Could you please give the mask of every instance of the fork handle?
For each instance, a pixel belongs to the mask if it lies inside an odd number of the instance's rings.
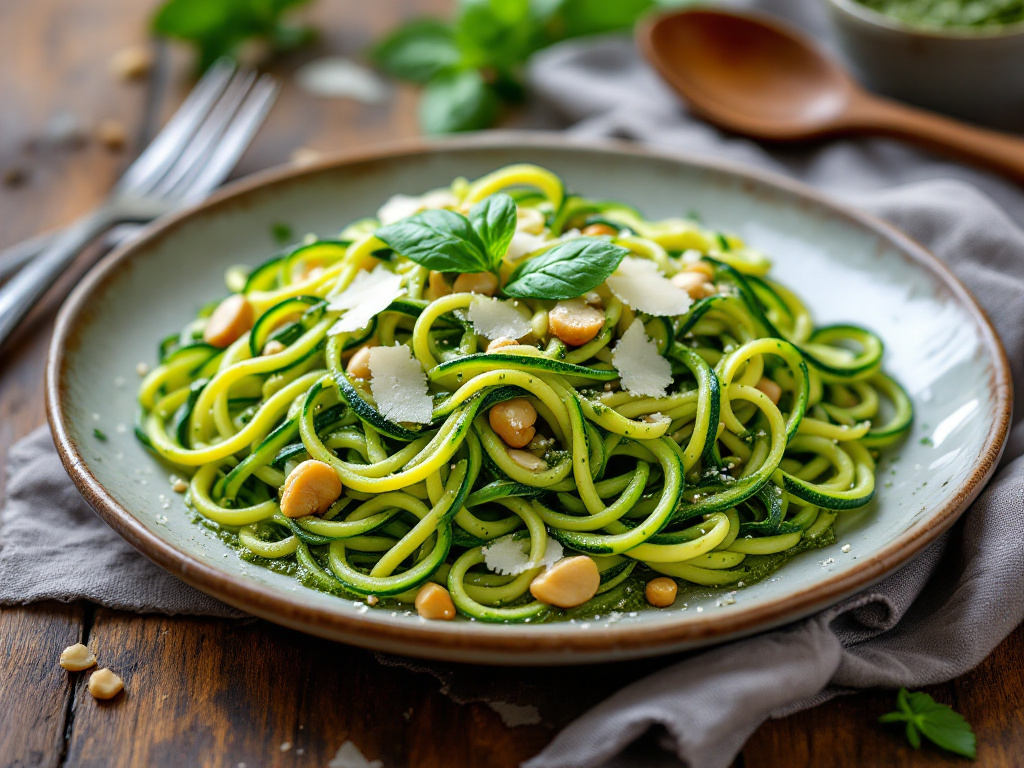
[[[53,230],[38,234],[9,246],[0,251],[0,280],[4,279],[17,271],[55,241],[61,230]]]
[[[100,234],[123,218],[110,207],[101,207],[70,225],[56,236],[49,247],[41,253],[0,289],[0,347],[4,344],[15,328],[29,310],[72,262],[79,252]]]
[[[12,245],[0,251],[0,282],[15,273],[53,243],[63,230],[58,228],[28,238]],[[138,233],[144,222],[131,222],[114,226],[103,241],[107,249],[116,247]]]

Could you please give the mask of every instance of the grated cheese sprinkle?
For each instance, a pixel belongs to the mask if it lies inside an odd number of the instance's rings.
[[[378,409],[384,417],[392,421],[425,424],[430,424],[433,405],[427,386],[427,379],[418,361],[413,357],[410,348],[404,345],[388,347],[375,347],[370,350],[369,365],[372,377],[370,387]]]
[[[665,397],[668,386],[672,384],[671,365],[658,351],[657,344],[647,336],[642,322],[638,317],[630,326],[617,343],[612,354],[612,363],[620,375],[623,388],[633,394],[651,397]]]
[[[474,298],[468,309],[468,315],[477,334],[491,340],[500,338],[519,339],[533,331],[531,324],[516,307],[520,302],[502,300],[484,296]]]
[[[614,274],[607,279],[608,288],[621,300],[635,310],[658,316],[672,316],[687,313],[692,303],[692,299],[686,291],[673,285],[670,280],[661,274],[656,263],[650,260],[636,257],[626,257]]]
[[[522,231],[517,230],[513,235],[508,249],[506,253],[506,258],[512,261],[516,261],[551,244],[549,240],[542,235],[537,235]]]
[[[328,330],[328,335],[357,331],[365,328],[374,317],[389,306],[391,302],[405,294],[405,289],[401,287],[402,277],[389,271],[384,265],[379,265],[369,272],[360,271],[349,286],[328,305],[328,311],[344,311],[344,315]]]
[[[509,536],[505,536],[492,542],[482,550],[486,567],[493,572],[506,575],[517,575],[538,566],[548,567],[562,558],[564,552],[561,545],[558,541],[549,538],[547,544],[544,555],[540,562],[535,563],[529,560],[528,553],[529,540],[525,539],[516,540]]]
[[[377,218],[383,226],[392,224],[427,209],[450,208],[458,205],[458,199],[448,189],[438,189],[419,196],[412,196],[401,194],[393,195],[378,211]]]

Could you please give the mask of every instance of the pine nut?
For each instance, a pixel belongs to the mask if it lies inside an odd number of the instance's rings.
[[[497,291],[498,285],[498,280],[496,276],[489,272],[482,272],[478,273],[468,273],[460,274],[455,280],[453,284],[453,291],[456,293],[473,293],[491,296]]]
[[[585,236],[610,236],[614,237],[618,235],[618,231],[614,228],[608,225],[600,223],[596,223],[587,226],[582,229],[581,234]]]
[[[583,604],[595,595],[600,585],[600,572],[594,560],[586,556],[575,556],[562,559],[536,577],[530,585],[530,592],[538,601],[562,608],[571,608]]]
[[[580,346],[594,339],[602,329],[605,321],[605,316],[603,312],[589,305],[582,299],[578,298],[559,302],[548,314],[548,328],[549,332],[567,344],[574,346]]]
[[[117,695],[124,687],[123,680],[107,668],[102,668],[91,674],[87,685],[89,692],[94,698],[102,700],[110,699]]]
[[[530,443],[536,432],[535,425],[537,417],[537,412],[533,405],[525,398],[516,398],[494,405],[489,412],[489,422],[491,427],[500,438],[509,446],[513,448],[522,448]]]
[[[544,460],[526,451],[511,448],[506,450],[510,459],[519,466],[531,472],[538,472],[547,469],[548,465]]]
[[[264,347],[262,351],[262,355],[266,356],[278,354],[288,347],[278,340],[270,340]]]
[[[667,607],[673,604],[676,598],[678,588],[677,584],[673,579],[666,577],[658,577],[648,582],[645,588],[645,595],[648,602],[655,607]]]
[[[452,294],[452,289],[447,282],[441,272],[435,271],[430,271],[428,278],[428,286],[435,300],[448,295]]]
[[[695,262],[689,263],[684,267],[684,271],[700,273],[705,274],[710,281],[714,276],[714,269],[712,265],[704,261],[697,261]]]
[[[215,347],[224,348],[231,344],[252,328],[255,319],[253,307],[242,294],[233,294],[222,301],[214,311],[207,322],[203,336],[205,342]]]
[[[778,405],[782,395],[782,389],[776,382],[766,377],[762,377],[755,386],[759,390],[769,397],[773,404]]]
[[[110,69],[113,74],[124,80],[134,80],[144,78],[149,72],[153,63],[153,55],[149,48],[139,45],[121,49],[110,59]]]
[[[352,356],[349,361],[346,369],[349,375],[357,379],[368,380],[373,376],[369,367],[370,355],[370,347],[366,346],[357,350]]]
[[[292,470],[288,476],[282,489],[280,507],[283,514],[290,518],[298,518],[313,514],[324,514],[341,495],[343,486],[334,469],[324,462],[310,459],[302,462]]]
[[[455,618],[456,610],[448,591],[444,587],[432,582],[427,582],[418,591],[415,600],[415,606],[419,615],[425,619],[436,620],[450,620]]]
[[[672,284],[685,291],[695,300],[702,298],[706,295],[706,287],[709,282],[709,277],[704,273],[700,271],[682,271],[671,277]]]
[[[507,338],[500,338],[494,340],[489,343],[486,349],[487,352],[492,352],[498,349],[509,346],[515,346],[519,344],[518,340]]]
[[[83,643],[78,643],[68,647],[61,653],[59,661],[60,666],[69,671],[80,671],[95,665],[96,659],[90,650]]]

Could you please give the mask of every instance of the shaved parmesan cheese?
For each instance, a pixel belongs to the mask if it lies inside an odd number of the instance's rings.
[[[383,416],[391,421],[424,424],[431,423],[433,404],[427,388],[427,379],[418,361],[413,357],[410,348],[404,345],[389,347],[375,347],[370,349],[369,364],[371,375],[370,388],[378,409]]]
[[[519,303],[501,300],[478,295],[469,305],[468,315],[477,334],[491,340],[502,338],[519,339],[533,331],[531,324],[516,307]]]
[[[360,271],[349,286],[328,304],[327,311],[344,311],[345,313],[328,331],[328,335],[357,331],[367,326],[374,316],[388,307],[391,302],[405,294],[405,290],[401,286],[402,277],[389,271],[384,265],[379,265],[369,272]]]
[[[544,555],[539,563],[532,563],[530,567],[542,566],[548,568],[563,558],[563,546],[556,540],[549,537],[546,547]]]
[[[642,321],[636,318],[616,345],[612,355],[612,363],[620,375],[623,388],[635,395],[654,397],[665,397],[668,386],[672,384],[671,364],[659,354],[657,344],[647,336]]]
[[[517,207],[517,218],[516,229],[530,234],[538,235],[542,233],[545,227],[546,221],[544,214],[538,210],[533,208]]]
[[[446,189],[432,191],[420,196],[412,196],[397,194],[391,197],[378,211],[377,217],[381,224],[385,226],[401,220],[427,209],[433,209],[455,207],[459,202],[455,195]]]
[[[669,279],[662,275],[655,263],[647,259],[627,256],[613,275],[607,278],[608,287],[617,297],[633,309],[655,316],[673,316],[687,313],[692,303],[692,299],[686,291],[673,285]]]
[[[518,260],[529,254],[533,253],[552,243],[542,235],[536,235],[526,232],[517,230],[513,235],[506,256],[509,260],[514,261]]]
[[[493,572],[508,575],[516,575],[526,570],[529,559],[525,550],[528,540],[516,540],[509,537],[503,537],[492,542],[482,550],[486,567]]]
[[[563,548],[559,542],[549,537],[544,555],[540,562],[531,562],[528,557],[529,539],[515,539],[510,536],[505,536],[494,541],[482,549],[484,561],[487,568],[493,572],[506,575],[517,575],[538,566],[548,567],[562,558],[563,554]]]
[[[383,762],[380,760],[368,760],[357,746],[351,740],[346,740],[338,749],[334,757],[328,764],[328,768],[383,768]]]

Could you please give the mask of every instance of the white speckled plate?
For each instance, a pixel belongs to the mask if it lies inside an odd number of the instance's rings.
[[[912,558],[956,520],[993,472],[1009,428],[1011,381],[1001,346],[980,309],[959,282],[928,252],[883,223],[827,201],[804,187],[743,168],[613,144],[581,145],[542,135],[489,134],[426,145],[418,144],[338,158],[308,169],[272,172],[234,185],[206,204],[153,227],[144,238],[106,258],[77,288],[61,312],[51,351],[47,387],[50,420],[65,467],[99,514],[141,552],[194,586],[255,615],[311,633],[385,651],[451,660],[511,664],[577,663],[651,655],[716,643],[792,621],[872,584]],[[918,410],[912,436],[884,461],[875,503],[839,517],[836,545],[797,556],[772,578],[739,590],[734,603],[720,606],[713,595],[665,610],[650,610],[588,622],[509,626],[466,622],[425,622],[414,615],[394,614],[304,588],[291,578],[244,562],[223,542],[188,520],[182,498],[169,490],[168,471],[139,446],[131,433],[138,362],[155,363],[156,341],[191,318],[202,304],[222,294],[224,268],[237,263],[255,264],[272,254],[271,225],[285,221],[297,232],[335,233],[346,222],[371,213],[394,192],[416,193],[448,183],[454,176],[474,177],[506,164],[526,161],[545,165],[564,177],[569,187],[593,197],[623,199],[655,218],[697,209],[712,227],[735,231],[776,260],[775,275],[805,298],[820,323],[848,320],[876,330],[887,343],[886,366],[908,389]],[[105,443],[93,437],[95,426],[110,436]]]

